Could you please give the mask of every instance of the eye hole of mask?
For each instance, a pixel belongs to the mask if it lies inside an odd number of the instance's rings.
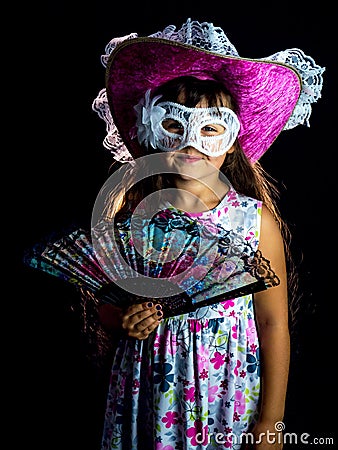
[[[167,118],[163,120],[161,124],[164,129],[165,130],[170,133],[178,135],[183,135],[184,131],[184,125],[177,120],[169,118]]]
[[[161,124],[164,130],[171,134],[182,136],[185,132],[185,128],[182,123],[175,119],[169,118],[165,118]],[[201,124],[200,129],[200,136],[212,136],[221,135],[225,133],[226,127],[219,123],[214,123],[210,122],[212,123],[207,123]]]

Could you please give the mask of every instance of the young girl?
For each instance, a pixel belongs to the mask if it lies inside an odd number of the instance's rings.
[[[200,224],[212,223],[216,226],[227,228],[230,210],[234,209],[240,219],[231,225],[240,228],[244,237],[253,241],[267,258],[280,279],[279,286],[255,294],[255,300],[249,295],[219,303],[215,306],[200,308],[195,312],[162,320],[162,311],[156,301],[132,305],[121,313],[121,328],[125,333],[118,346],[112,372],[102,448],[200,448],[230,446],[234,435],[239,437],[257,422],[253,431],[256,435],[268,431],[276,433],[275,424],[283,419],[289,360],[289,343],[287,287],[283,242],[272,203],[263,204],[254,198],[264,198],[260,174],[250,165],[237,141],[218,156],[209,156],[196,149],[192,143],[181,150],[166,152],[167,169],[172,172],[165,177],[157,176],[156,184],[159,188],[176,187],[171,200],[174,207],[197,219]],[[175,79],[159,88],[155,93],[161,95],[161,100],[194,109],[195,114],[205,114],[209,108],[234,108],[233,101],[224,87],[218,82],[187,77]],[[128,199],[117,214],[117,218],[128,210],[133,211],[137,204],[153,191],[139,184],[128,191]],[[209,140],[211,153],[219,142],[211,137],[224,135],[224,124],[210,121],[199,130]],[[181,136],[182,126],[177,119],[165,119],[163,123],[166,130]],[[231,187],[220,178],[219,169],[233,181]],[[265,383],[260,399],[260,377]]]
[[[279,214],[276,201],[277,190],[259,163],[259,159],[272,144],[280,132],[308,122],[312,105],[321,95],[323,69],[299,49],[285,50],[264,59],[241,58],[220,27],[189,20],[177,31],[173,25],[151,36],[139,38],[136,34],[111,40],[101,61],[106,67],[106,86],[95,99],[92,107],[106,123],[107,135],[103,143],[122,164],[103,189],[93,213],[92,245],[100,262],[105,257],[101,276],[116,281],[115,288],[106,285],[120,301],[119,307],[102,302],[102,291],[81,290],[86,308],[96,309],[102,325],[96,328],[100,344],[110,344],[104,329],[119,337],[112,366],[101,449],[154,449],[158,450],[244,448],[265,450],[283,448],[282,434],[290,355],[289,325],[292,266],[287,245],[288,231]],[[188,295],[201,295],[207,301],[174,309],[177,298],[186,299]],[[135,279],[118,279],[120,265],[133,268]],[[77,267],[87,278],[86,259],[76,253]],[[88,329],[94,330],[87,313]]]
[[[179,228],[176,218],[193,221],[213,234],[218,256],[227,230],[234,230],[256,251],[262,254],[276,280],[268,289],[226,300],[185,313],[166,317],[162,302],[153,295],[149,300],[120,309],[106,306],[100,312],[102,320],[121,333],[112,369],[101,449],[183,449],[240,448],[279,449],[283,447],[282,431],[288,375],[290,347],[288,318],[290,313],[289,307],[287,267],[290,261],[286,242],[287,229],[279,215],[275,200],[277,191],[257,160],[271,145],[281,131],[308,121],[312,103],[320,97],[323,70],[298,49],[284,51],[263,60],[242,59],[222,31],[212,25],[188,20],[178,32],[173,25],[147,38],[139,38],[134,34],[110,42],[101,61],[107,66],[106,88],[100,92],[92,106],[106,122],[108,134],[104,142],[116,159],[131,165],[130,175],[143,171],[137,182],[119,186],[105,201],[105,219],[121,223],[125,217],[132,217],[140,204],[151,203],[155,191],[160,192],[160,210],[170,213],[159,217],[167,229]],[[133,244],[129,224],[124,231],[124,246]],[[217,264],[217,255],[215,260],[204,262],[209,267]],[[159,259],[166,246],[159,246]],[[143,164],[139,163],[146,155],[148,159]]]

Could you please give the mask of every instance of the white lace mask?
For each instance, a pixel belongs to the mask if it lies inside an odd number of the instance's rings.
[[[232,146],[240,130],[240,123],[236,114],[230,109],[226,107],[215,107],[201,108],[199,107],[189,108],[183,105],[172,102],[162,102],[155,104],[158,97],[150,101],[146,101],[147,106],[142,104],[143,108],[135,108],[140,113],[142,109],[144,112],[138,115],[138,136],[140,143],[150,144],[153,148],[165,151],[177,151],[191,146],[207,156],[216,157],[225,154]]]

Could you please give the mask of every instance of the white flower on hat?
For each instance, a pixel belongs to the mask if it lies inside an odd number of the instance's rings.
[[[145,95],[140,101],[134,108],[137,113],[137,120],[136,124],[138,141],[142,144],[149,146],[150,144],[155,150],[157,147],[157,140],[155,131],[161,122],[166,112],[167,111],[163,108],[154,104],[162,97],[160,96],[156,96],[150,100],[150,96],[151,90],[147,90]]]

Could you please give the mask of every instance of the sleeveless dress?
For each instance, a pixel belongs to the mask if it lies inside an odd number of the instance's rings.
[[[252,294],[198,309],[194,312],[164,319],[149,337],[142,341],[132,338],[124,338],[119,342],[112,367],[102,440],[102,450],[114,449],[127,450],[141,449],[145,450],[224,449],[240,449],[243,433],[247,433],[256,420],[260,393],[259,343],[256,328]],[[215,229],[216,223],[224,229],[234,228],[254,249],[258,248],[262,202],[237,193],[231,188],[218,206],[210,211],[189,215],[195,220]]]

